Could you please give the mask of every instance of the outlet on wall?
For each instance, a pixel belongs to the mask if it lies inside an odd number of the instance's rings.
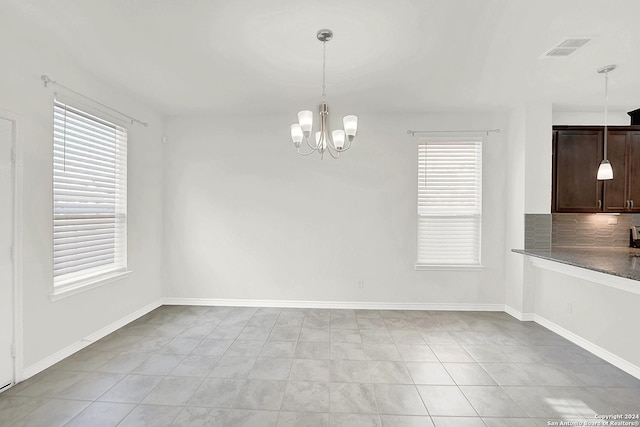
[[[567,305],[567,313],[571,314],[573,310],[573,304],[572,302],[568,302]]]

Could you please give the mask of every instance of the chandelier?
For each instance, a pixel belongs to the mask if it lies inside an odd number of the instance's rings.
[[[350,148],[357,131],[357,124],[358,118],[354,115],[348,115],[343,118],[344,129],[333,130],[329,136],[328,116],[329,112],[325,97],[326,53],[326,42],[333,38],[333,31],[326,29],[322,29],[317,32],[317,39],[323,43],[323,64],[322,87],[322,101],[319,107],[320,121],[320,126],[319,131],[315,132],[315,144],[309,141],[313,126],[313,113],[308,110],[298,112],[298,123],[291,124],[291,135],[295,148],[300,155],[307,156],[317,152],[323,158],[325,152],[328,152],[333,158],[337,159],[342,151],[346,151]],[[304,152],[301,147],[303,140],[310,151]]]

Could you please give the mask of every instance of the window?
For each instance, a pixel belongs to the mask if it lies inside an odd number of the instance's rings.
[[[417,268],[480,266],[481,254],[482,203],[481,198],[482,176],[482,138],[429,138],[420,142],[418,149],[418,229]]]
[[[126,247],[127,225],[127,131],[119,126],[55,100],[54,105],[53,208],[53,258],[54,292],[70,287],[83,286],[125,272],[127,265]]]

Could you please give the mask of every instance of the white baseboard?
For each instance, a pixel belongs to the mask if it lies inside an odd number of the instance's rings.
[[[314,308],[327,309],[362,309],[385,310],[429,310],[462,311],[504,311],[504,304],[478,304],[456,303],[404,303],[382,302],[361,302],[339,301],[313,301],[291,300],[272,300],[238,299],[194,298],[176,298],[168,297],[163,300],[164,305],[191,305],[214,306],[260,307]]]
[[[536,314],[534,320],[535,322],[570,341],[622,370],[635,377],[640,379],[640,367],[635,365],[603,348],[580,336],[552,322],[541,316]]]
[[[508,305],[504,305],[504,310],[505,312],[518,320],[523,321],[534,321],[535,319],[535,314],[533,313],[523,313]]]
[[[163,301],[159,299],[120,319],[93,333],[85,338],[78,341],[35,363],[23,369],[17,380],[18,382],[23,381],[52,366],[62,360],[68,357],[87,346],[146,314],[162,305]]]

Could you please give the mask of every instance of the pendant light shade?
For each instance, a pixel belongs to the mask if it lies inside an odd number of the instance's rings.
[[[597,172],[597,180],[612,180],[613,178],[613,172],[612,167],[609,161],[607,160],[603,160],[600,165]]]

